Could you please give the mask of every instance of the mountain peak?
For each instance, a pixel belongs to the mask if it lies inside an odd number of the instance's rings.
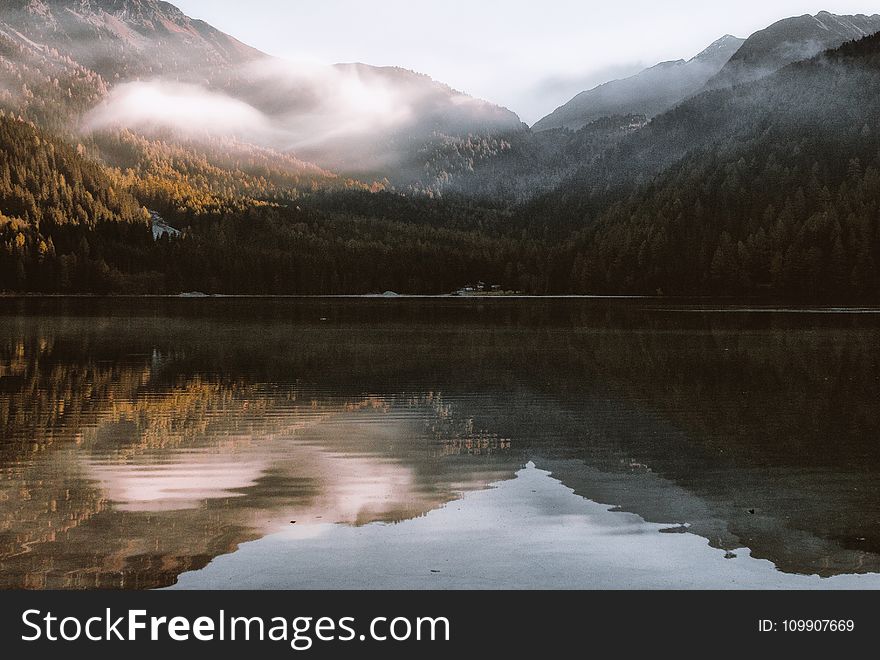
[[[540,131],[556,128],[567,128],[576,130],[602,117],[637,115],[652,117],[669,109],[701,89],[706,82],[719,71],[745,41],[728,34],[715,41],[697,55],[689,60],[679,60],[663,62],[627,79],[612,81],[580,94],[566,104],[535,124],[532,129]]]
[[[751,35],[720,72],[706,86],[710,89],[722,88],[756,80],[772,73],[791,63],[812,57],[823,51],[835,48],[848,41],[862,38],[880,31],[880,15],[838,15],[823,11],[815,15],[806,14],[781,20]]]
[[[714,61],[723,60],[719,62],[719,68],[725,64],[745,42],[746,40],[727,34],[715,41],[689,61]]]
[[[180,76],[194,73],[197,68],[238,64],[256,59],[265,55],[204,23],[190,18],[174,5],[160,0],[6,0],[0,10],[0,27],[24,47],[50,46],[96,72],[109,81],[148,75]]]

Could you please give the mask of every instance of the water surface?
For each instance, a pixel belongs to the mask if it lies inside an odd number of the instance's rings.
[[[873,310],[754,308],[648,300],[588,300],[4,299],[0,306],[0,587],[55,588],[557,588],[793,588],[880,587],[880,409],[880,315]]]

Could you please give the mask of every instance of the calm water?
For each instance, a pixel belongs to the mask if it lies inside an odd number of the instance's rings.
[[[784,310],[672,304],[648,300],[230,300],[0,300],[0,587],[55,588],[705,588],[880,588],[880,314],[870,310]]]

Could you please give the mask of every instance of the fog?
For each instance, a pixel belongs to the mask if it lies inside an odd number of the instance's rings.
[[[477,126],[511,128],[520,126],[517,116],[486,102],[466,96],[424,76],[400,69],[347,65],[329,66],[311,63],[294,63],[269,57],[228,73],[228,77],[211,85],[157,79],[116,85],[106,100],[84,117],[83,129],[90,132],[114,128],[132,128],[149,135],[152,131],[172,132],[185,138],[232,137],[279,150],[287,151],[326,166],[368,169],[387,166],[400,158],[402,145],[394,145],[395,139],[405,128],[407,135],[430,135],[433,131]]]
[[[240,93],[262,111],[271,125],[280,132],[272,138],[282,140],[284,149],[320,148],[330,141],[358,137],[407,125],[414,118],[416,106],[422,101],[425,91],[406,89],[391,81],[354,67],[347,68],[305,63],[293,63],[276,59],[268,59],[253,63],[241,71],[239,79],[244,82]]]
[[[114,127],[136,128],[148,131],[152,128],[171,129],[189,137],[232,135],[287,148],[318,145],[332,138],[347,137],[402,123],[411,116],[413,99],[382,83],[368,84],[355,72],[345,72],[333,67],[297,66],[279,62],[264,62],[242,73],[251,83],[242,95],[246,100],[199,85],[160,80],[130,82],[115,87],[107,99],[86,116],[85,128],[91,131]],[[294,95],[293,104],[284,102]]]
[[[250,105],[221,93],[213,92],[195,85],[155,80],[156,81],[126,83],[115,87],[108,98],[86,116],[84,126],[87,131],[124,127],[149,132],[153,129],[170,129],[188,137],[203,136],[233,136],[241,138],[265,140],[272,131],[271,123],[265,115]]]

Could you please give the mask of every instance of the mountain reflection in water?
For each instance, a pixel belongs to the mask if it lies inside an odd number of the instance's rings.
[[[444,518],[432,514],[464,496],[513,479],[530,460],[584,500],[615,506],[661,528],[680,527],[722,553],[746,549],[781,573],[828,576],[880,573],[880,450],[875,442],[880,421],[880,315],[856,314],[723,313],[643,301],[556,300],[6,300],[0,301],[0,588],[150,588],[168,586],[246,543],[286,535],[306,539],[339,525],[351,528],[419,520],[419,531]]]

